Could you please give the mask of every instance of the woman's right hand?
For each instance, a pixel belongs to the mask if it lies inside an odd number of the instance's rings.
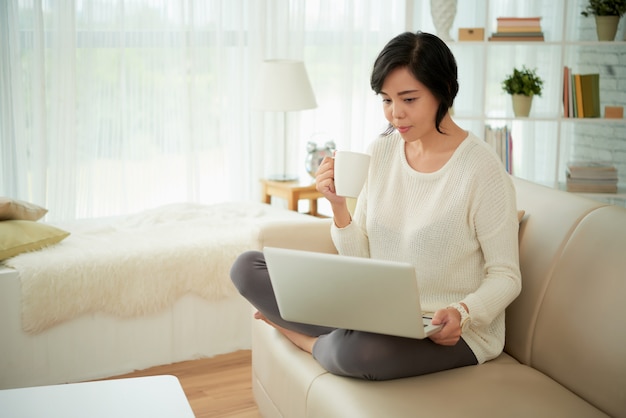
[[[334,158],[327,156],[325,156],[316,173],[315,182],[316,180],[316,189],[332,204],[342,203],[346,201],[344,197],[337,196],[335,189],[334,176]]]
[[[340,228],[345,227],[351,223],[351,216],[347,207],[346,198],[336,195],[334,179],[334,158],[330,157],[325,157],[319,167],[316,174],[316,189],[330,202],[333,212],[335,225]]]

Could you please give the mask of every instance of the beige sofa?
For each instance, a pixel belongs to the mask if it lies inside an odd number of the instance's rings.
[[[590,417],[603,416],[626,417],[626,209],[607,205],[571,194],[515,179],[519,208],[527,212],[520,226],[520,258],[523,281],[522,293],[507,310],[507,338],[505,351],[499,358],[484,364],[417,377],[381,382],[363,381],[329,374],[309,355],[296,348],[272,328],[260,321],[254,321],[252,339],[254,396],[264,417],[502,417]],[[331,252],[335,251],[329,236],[329,219],[307,224],[275,223],[262,229],[261,244],[267,246],[277,246]]]

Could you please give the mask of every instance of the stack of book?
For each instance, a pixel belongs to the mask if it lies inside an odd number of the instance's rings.
[[[544,41],[544,35],[540,23],[541,17],[497,17],[497,32],[492,33],[492,35],[489,39],[489,41]]]
[[[566,173],[566,183],[567,191],[573,192],[592,193],[617,193],[618,174],[617,170],[613,164],[605,162],[581,161],[568,162]]]
[[[485,141],[491,146],[502,161],[507,171],[511,174],[513,174],[513,148],[511,132],[508,126],[498,127],[493,127],[487,124],[485,127]]]
[[[563,72],[563,101],[564,117],[583,118],[601,117],[599,74],[595,73],[591,74],[574,74],[569,67],[565,66]]]

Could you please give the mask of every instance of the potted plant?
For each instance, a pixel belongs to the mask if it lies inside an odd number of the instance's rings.
[[[613,41],[616,33],[620,18],[623,16],[626,11],[626,0],[589,0],[587,5],[581,14],[586,17],[594,14],[596,23],[596,30],[599,41]]]
[[[507,76],[502,83],[502,89],[507,93],[512,95],[513,104],[513,108],[515,116],[529,116],[533,95],[541,96],[543,81],[537,74],[535,69],[528,69],[525,65],[520,69],[514,68],[513,73]]]

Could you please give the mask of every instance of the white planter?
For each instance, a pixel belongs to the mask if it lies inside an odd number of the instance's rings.
[[[596,26],[596,30],[599,41],[614,41],[618,26],[620,18],[619,16],[595,16]]]
[[[514,113],[516,117],[528,117],[530,113],[532,102],[533,96],[527,96],[518,94],[514,94],[512,97],[512,101]]]

